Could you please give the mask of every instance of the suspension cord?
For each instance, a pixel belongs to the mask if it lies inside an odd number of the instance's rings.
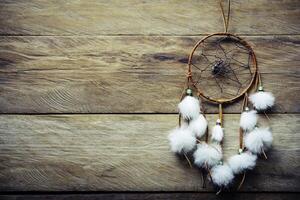
[[[239,131],[239,149],[243,149],[243,137],[244,135],[243,130],[240,126]],[[248,105],[248,96],[247,91],[244,95],[244,97],[242,105],[241,114],[244,110]]]
[[[227,34],[228,30],[229,23],[230,13],[231,2],[232,1],[228,0],[228,6],[227,17],[226,19],[224,8],[222,2],[222,0],[219,0],[219,4],[221,9],[222,15],[224,26],[224,30]]]

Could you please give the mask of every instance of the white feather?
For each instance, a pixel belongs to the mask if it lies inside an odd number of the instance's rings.
[[[224,165],[218,165],[214,166],[211,170],[211,177],[214,184],[220,187],[225,187],[231,183],[234,177],[233,173],[231,169],[227,164],[222,164]]]
[[[241,115],[240,122],[240,126],[244,131],[248,131],[252,130],[255,126],[257,122],[257,111],[253,110],[249,111],[244,111]]]
[[[180,128],[177,128],[172,131],[171,132],[168,137],[169,141],[170,141],[171,151],[175,153],[186,153],[190,151],[195,147],[196,143],[196,139],[192,134],[190,130],[184,127]]]
[[[179,110],[183,118],[188,120],[195,119],[199,116],[200,110],[200,102],[197,98],[190,96],[186,96],[179,104],[178,106]]]
[[[252,169],[255,167],[256,163],[257,156],[256,155],[251,153],[252,152],[244,152],[242,153],[237,155],[231,156],[228,160],[228,164],[232,170],[234,174],[238,174],[243,172],[243,171]]]
[[[214,141],[221,142],[223,138],[223,130],[221,126],[217,124],[218,125],[216,125],[213,127],[211,139]]]
[[[247,149],[254,153],[259,154],[263,151],[261,150],[266,150],[270,148],[272,144],[273,139],[272,134],[269,128],[255,128],[253,131],[246,135],[245,140],[245,145]]]
[[[273,106],[275,101],[275,98],[272,93],[269,92],[259,91],[255,93],[250,95],[249,98],[249,99],[252,103],[254,107],[258,110],[265,110]]]
[[[260,154],[262,151],[263,145],[263,141],[261,135],[260,130],[259,128],[255,128],[254,130],[247,134],[246,133],[245,140],[245,147],[253,153],[258,154]]]
[[[203,115],[201,113],[198,117],[198,118],[195,119],[190,122],[188,128],[189,126],[189,129],[193,132],[195,136],[200,138],[201,137],[205,134],[207,127],[207,121]]]
[[[273,137],[271,132],[269,128],[260,128],[260,132],[261,136],[264,146],[264,148],[265,150],[270,148],[272,144],[273,141]]]
[[[214,144],[209,145],[206,143],[201,143],[197,145],[197,149],[194,153],[193,155],[194,157],[194,163],[199,167],[206,167],[206,164],[209,168],[211,167],[219,163],[219,162],[222,158],[222,150],[220,145]]]

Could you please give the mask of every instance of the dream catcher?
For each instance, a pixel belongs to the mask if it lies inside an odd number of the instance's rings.
[[[264,91],[260,73],[257,65],[255,53],[251,47],[246,41],[235,35],[227,32],[229,23],[230,9],[230,0],[228,0],[228,13],[226,18],[221,1],[220,5],[224,22],[225,31],[222,33],[217,33],[206,36],[195,45],[190,54],[188,62],[188,68],[186,84],[181,100],[178,106],[179,110],[179,127],[175,129],[170,133],[169,138],[172,152],[184,155],[190,165],[194,164],[201,169],[218,189],[218,193],[229,186],[233,181],[235,175],[240,174],[244,174],[239,186],[240,188],[245,178],[245,172],[252,169],[256,166],[257,155],[263,155],[267,159],[266,152],[271,146],[273,138],[269,127],[258,127],[258,118],[257,113],[262,112],[267,118],[265,111],[272,107],[275,99],[272,93]],[[243,99],[240,121],[240,128],[237,127],[237,135],[239,138],[239,148],[236,155],[232,155],[229,159],[223,160],[222,149],[222,142],[225,130],[223,130],[223,105],[232,103],[239,99]],[[208,123],[204,111],[204,102],[211,103],[218,105],[219,113],[219,117],[211,131],[208,131]],[[255,93],[249,94],[252,90]]]

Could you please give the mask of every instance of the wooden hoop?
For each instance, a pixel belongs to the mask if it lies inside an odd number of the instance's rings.
[[[221,33],[214,33],[204,37],[204,38],[198,41],[192,50],[189,56],[188,63],[188,74],[192,73],[191,69],[192,65],[192,60],[194,53],[199,46],[206,40],[211,37],[216,36],[228,36],[232,37],[236,39],[248,49],[251,55],[253,62],[254,67],[254,71],[250,82],[248,86],[239,94],[235,97],[228,99],[214,99],[205,95],[202,91],[197,88],[196,84],[193,80],[192,76],[188,78],[196,89],[197,89],[198,95],[202,97],[208,101],[212,103],[222,104],[223,103],[229,103],[234,101],[241,97],[250,89],[253,84],[258,72],[256,56],[250,44],[238,36],[231,33],[223,32],[219,32]]]

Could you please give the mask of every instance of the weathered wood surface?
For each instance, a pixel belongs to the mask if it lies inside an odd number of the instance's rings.
[[[170,37],[114,36],[92,37],[81,36],[83,37],[0,37],[0,89],[1,93],[0,100],[0,113],[7,113],[176,113],[176,106],[182,91],[185,78],[187,57],[191,48],[200,37]],[[265,36],[263,37],[243,37],[252,44],[257,55],[260,69],[263,75],[266,90],[272,91],[278,99],[273,113],[300,112],[300,100],[299,96],[300,90],[298,82],[300,74],[299,66],[300,36]],[[240,112],[240,104],[235,104],[225,108],[225,112],[230,113]],[[218,112],[215,107],[207,106],[207,112],[212,113]]]
[[[182,90],[187,59],[191,47],[205,34],[222,31],[223,27],[218,0],[197,1],[191,0],[184,1],[178,0],[153,1],[125,0],[100,1],[90,0],[80,1],[3,0],[0,4],[0,111],[0,183],[0,199],[185,199],[215,199],[214,189],[209,183],[206,189],[202,189],[201,176],[197,169],[190,169],[186,161],[177,157],[169,152],[166,136],[169,130],[176,126],[178,116],[171,114],[133,114],[137,113],[176,113],[176,106]],[[274,148],[268,153],[269,161],[260,159],[255,170],[249,173],[240,193],[221,194],[220,199],[299,199],[299,194],[281,192],[300,192],[300,151],[299,146],[300,114],[291,114],[300,112],[299,66],[300,44],[300,5],[298,0],[273,1],[269,0],[244,1],[232,0],[232,12],[229,30],[241,35],[253,45],[267,90],[273,91],[278,101],[271,117],[274,136]],[[237,131],[239,114],[226,114],[225,119],[226,136],[224,145],[226,157],[235,153],[238,147],[238,135]],[[239,103],[225,108],[225,113],[238,113],[241,109]],[[120,193],[116,191],[151,191],[153,193]],[[207,106],[207,113],[217,113],[215,108]],[[200,193],[173,193],[173,191],[194,191]],[[38,115],[7,115],[3,113],[34,114]],[[116,114],[91,115],[88,113],[120,113]],[[212,124],[217,115],[208,115]],[[55,113],[60,115],[39,115],[41,113]],[[118,193],[98,193],[102,191]],[[231,188],[236,189],[237,182]]]
[[[218,197],[213,193],[98,193],[96,194],[59,194],[61,195],[53,194],[48,194],[44,195],[38,194],[34,195],[30,194],[16,195],[0,195],[0,200],[38,200],[42,199],[53,200],[111,200],[142,200],[140,199],[149,200],[168,200],[172,199],[181,200],[191,200],[200,199],[213,200],[217,199],[232,200],[264,200],[268,199],[273,200],[298,200],[300,197],[300,195],[296,193],[221,193]]]
[[[210,191],[214,191],[209,183],[206,189],[202,188],[200,172],[196,168],[190,169],[185,159],[180,159],[170,152],[167,139],[168,131],[177,125],[177,115],[0,115],[0,191]],[[299,156],[300,150],[298,142],[300,118],[300,114],[283,114],[281,115],[271,115],[271,124],[274,136],[274,147],[268,154],[269,160],[260,159],[255,170],[249,173],[241,191],[299,191],[300,187]],[[237,153],[238,145],[238,128],[239,114],[225,114],[225,136],[224,147],[225,159],[230,155]],[[212,125],[218,115],[209,115],[208,117]],[[266,124],[266,120],[262,119],[262,124]],[[233,189],[237,187],[235,182]]]
[[[110,1],[103,0],[99,1],[92,0],[78,1],[66,0],[62,1],[48,0],[50,1],[27,0],[6,0],[0,2],[0,11],[1,15],[0,26],[0,34],[5,35],[80,35],[117,34],[153,34],[186,35],[224,31],[219,4],[216,0],[197,1],[191,0],[184,1],[178,0],[156,1],[125,0],[121,1],[116,0]],[[298,0],[273,1],[269,0],[241,1],[237,0],[232,0],[232,10],[230,26],[230,31],[246,34],[300,34],[299,22],[300,14],[300,6]]]

